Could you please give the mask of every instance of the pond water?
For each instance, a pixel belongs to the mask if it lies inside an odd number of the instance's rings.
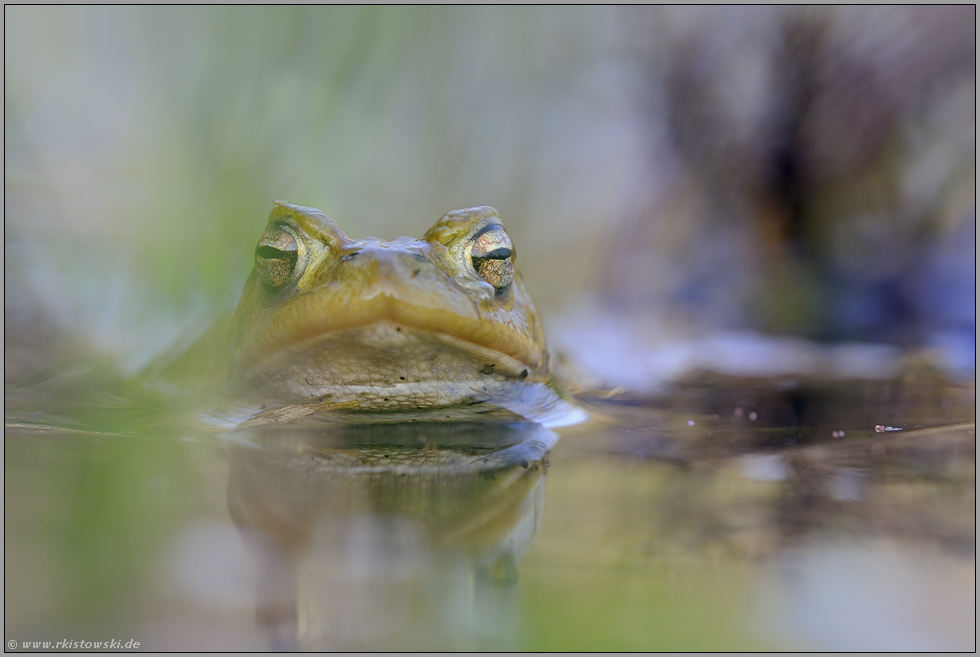
[[[173,400],[88,371],[6,388],[5,467],[5,640],[31,651],[34,642],[133,640],[148,650],[366,649],[641,650],[974,650],[975,644],[975,392],[973,382],[956,384],[922,372],[880,382],[696,377],[653,397],[595,396],[578,400],[591,419],[556,429],[521,421],[354,423],[327,416],[236,430],[208,425]]]

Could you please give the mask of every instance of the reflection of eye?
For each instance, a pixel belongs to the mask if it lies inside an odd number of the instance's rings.
[[[298,258],[299,245],[295,237],[280,224],[271,226],[257,245],[255,254],[256,272],[263,285],[268,288],[280,288],[292,279]]]
[[[474,269],[481,277],[495,288],[498,293],[503,291],[510,285],[513,280],[515,270],[513,246],[508,236],[499,226],[491,225],[484,229],[474,237],[470,255],[471,262]]]

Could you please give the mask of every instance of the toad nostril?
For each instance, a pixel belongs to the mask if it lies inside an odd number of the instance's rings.
[[[342,256],[341,260],[346,262],[351,260],[355,258],[360,252],[359,251],[355,251]]]

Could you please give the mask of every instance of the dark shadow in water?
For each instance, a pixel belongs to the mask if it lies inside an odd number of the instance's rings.
[[[514,605],[518,564],[530,546],[542,519],[547,452],[558,436],[535,423],[428,423],[341,425],[313,420],[287,426],[263,427],[234,433],[230,457],[229,510],[258,566],[257,621],[267,630],[273,649],[507,649],[515,646],[518,616]]]

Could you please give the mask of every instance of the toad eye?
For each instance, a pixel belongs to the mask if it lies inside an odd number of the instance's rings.
[[[474,237],[470,251],[470,258],[473,268],[483,279],[494,287],[499,295],[512,283],[515,271],[513,246],[509,238],[500,226],[490,225],[485,228]]]
[[[281,288],[291,280],[295,272],[299,254],[299,244],[295,236],[281,224],[275,224],[269,227],[257,246],[255,253],[255,262],[256,272],[264,287],[274,289]]]

